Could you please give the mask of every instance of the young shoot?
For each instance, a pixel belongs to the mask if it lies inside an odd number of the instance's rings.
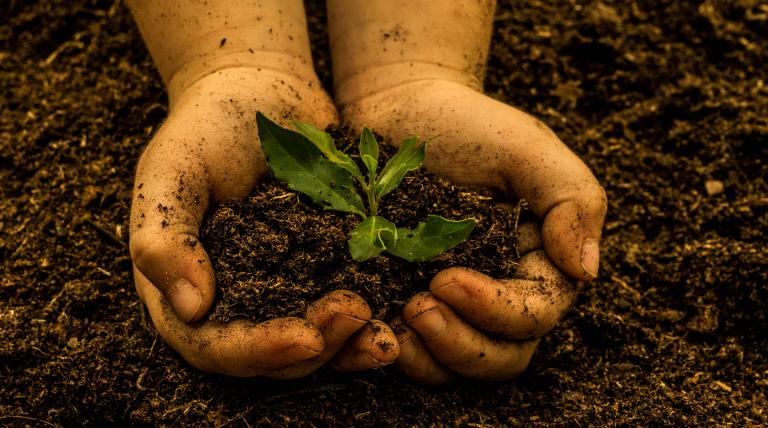
[[[409,138],[403,141],[395,155],[379,170],[379,146],[374,136],[368,128],[364,128],[359,141],[359,156],[367,171],[364,175],[353,158],[337,149],[333,138],[328,134],[308,124],[297,121],[292,122],[299,132],[281,127],[258,111],[257,116],[258,134],[269,165],[277,178],[285,182],[291,189],[305,194],[324,209],[358,214],[363,219],[352,231],[348,242],[351,255],[356,261],[363,261],[377,256],[385,252],[412,262],[425,261],[442,253],[465,240],[476,225],[473,217],[458,221],[449,220],[437,215],[430,215],[414,229],[399,227],[377,214],[381,198],[391,192],[399,185],[406,173],[419,168],[425,160],[427,141],[420,143],[417,138]]]

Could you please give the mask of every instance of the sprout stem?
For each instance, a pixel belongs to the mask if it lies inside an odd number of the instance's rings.
[[[376,216],[378,207],[375,192],[375,186],[372,184],[366,188],[366,191],[370,212],[372,216]]]

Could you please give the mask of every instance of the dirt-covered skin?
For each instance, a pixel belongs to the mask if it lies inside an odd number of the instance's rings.
[[[517,381],[492,384],[465,382],[437,389],[417,386],[388,369],[353,377],[325,371],[300,381],[239,380],[200,373],[186,364],[155,335],[134,292],[126,243],[132,175],[140,151],[166,115],[162,83],[122,3],[95,1],[3,2],[0,8],[0,259],[0,425],[92,425],[98,422],[244,426],[302,424],[407,425],[701,425],[705,424],[768,425],[765,391],[768,258],[764,235],[768,227],[765,143],[768,138],[768,50],[764,38],[768,11],[757,1],[713,2],[602,1],[575,5],[555,2],[501,2],[495,16],[495,28],[485,92],[537,116],[588,163],[608,192],[610,207],[602,244],[601,277],[582,289],[575,307],[543,341],[528,371]],[[325,46],[320,5],[308,2],[314,47]],[[331,81],[327,52],[315,50],[319,77],[327,88]]]
[[[430,213],[455,220],[473,217],[477,223],[469,238],[454,248],[428,262],[412,263],[386,254],[363,262],[352,261],[347,242],[350,231],[361,221],[359,216],[323,210],[308,199],[289,190],[285,184],[271,176],[256,188],[249,198],[227,202],[213,210],[203,227],[202,240],[207,249],[217,276],[218,299],[208,318],[213,320],[247,319],[257,321],[283,316],[301,316],[307,304],[332,290],[345,289],[360,294],[371,307],[375,318],[391,321],[398,316],[404,303],[419,291],[426,291],[430,281],[438,272],[452,266],[467,266],[493,277],[508,277],[514,275],[519,254],[516,243],[518,222],[521,206],[506,209],[496,201],[492,194],[455,186],[423,170],[418,170],[408,174],[397,189],[382,199],[378,213],[401,227],[413,228]],[[336,133],[337,145],[354,156],[357,150],[356,136],[348,131]],[[392,146],[383,146],[381,165],[392,155]]]
[[[535,271],[539,277],[554,279],[564,274],[577,281],[591,281],[599,274],[600,240],[607,208],[606,193],[587,165],[540,120],[509,104],[492,98],[481,91],[492,35],[495,1],[442,2],[371,0],[362,9],[352,0],[328,0],[327,5],[329,35],[334,76],[335,100],[343,122],[359,129],[365,123],[396,144],[408,135],[441,135],[432,145],[430,157],[425,160],[425,168],[457,184],[495,189],[504,197],[525,199],[539,220],[540,243],[547,257],[521,259],[520,272]],[[472,275],[459,275],[447,287],[430,286],[435,298],[427,294],[408,302],[402,310],[409,329],[397,339],[411,348],[413,358],[398,358],[398,367],[420,380],[433,384],[457,374],[468,378],[504,380],[520,373],[529,361],[537,340],[553,328],[575,298],[575,289],[567,290],[558,304],[549,304],[547,299],[537,299],[536,305],[528,302],[530,279],[496,278],[504,283],[508,299],[543,321],[522,327],[513,321],[512,308],[482,292],[488,282],[478,283]],[[486,336],[489,330],[502,332],[505,336],[532,339],[527,343],[498,343]]]

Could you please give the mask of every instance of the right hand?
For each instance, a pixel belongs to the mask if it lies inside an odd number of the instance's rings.
[[[371,320],[371,310],[359,296],[345,291],[333,292],[310,305],[305,318],[280,318],[260,323],[237,321],[224,324],[201,320],[209,310],[215,295],[215,278],[208,255],[198,240],[200,226],[210,201],[246,196],[268,169],[258,141],[255,114],[258,109],[270,117],[299,119],[322,127],[337,121],[337,114],[328,96],[314,85],[287,75],[244,67],[220,70],[197,81],[177,97],[166,121],[152,138],[137,164],[130,223],[130,248],[137,291],[160,335],[192,365],[202,370],[241,377],[260,376],[291,378],[307,375],[332,358],[336,367],[345,370],[361,370],[393,362],[399,351],[397,345],[385,352],[372,344],[385,340],[397,344],[393,332],[381,322]],[[373,328],[372,322],[384,328]]]

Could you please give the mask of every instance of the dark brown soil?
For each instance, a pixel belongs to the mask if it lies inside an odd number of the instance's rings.
[[[286,185],[270,175],[247,199],[227,201],[212,211],[203,226],[201,238],[209,254],[217,278],[217,300],[208,319],[222,321],[245,319],[260,321],[282,316],[302,316],[307,305],[332,290],[350,290],[362,296],[370,305],[376,319],[391,320],[398,315],[403,304],[417,292],[428,290],[429,281],[437,272],[452,266],[467,266],[496,278],[508,278],[514,275],[519,257],[516,244],[518,219],[523,205],[511,210],[504,209],[489,192],[480,192],[454,185],[421,169],[409,173],[398,188],[381,200],[378,214],[400,226],[413,228],[430,213],[454,220],[474,217],[477,225],[466,241],[427,262],[413,263],[385,254],[363,262],[354,262],[349,252],[347,240],[351,231],[360,221],[360,216],[323,210],[306,197],[289,190]],[[346,130],[333,133],[338,147],[353,157],[357,150],[355,135]],[[381,165],[392,156],[391,146],[382,146]]]
[[[296,425],[498,426],[503,425],[710,425],[759,426],[768,424],[767,387],[768,228],[768,68],[768,8],[758,0],[704,1],[500,2],[486,86],[490,95],[535,114],[586,160],[608,191],[609,206],[600,279],[584,287],[574,308],[542,343],[528,371],[516,381],[492,384],[464,382],[436,389],[414,385],[390,369],[352,376],[325,371],[299,381],[237,380],[199,373],[182,361],[153,333],[133,289],[125,237],[133,169],[141,149],[166,114],[164,90],[132,21],[121,2],[92,0],[0,2],[0,411],[0,425],[180,424],[217,426]],[[320,5],[308,3],[319,72],[326,86],[331,80]]]

